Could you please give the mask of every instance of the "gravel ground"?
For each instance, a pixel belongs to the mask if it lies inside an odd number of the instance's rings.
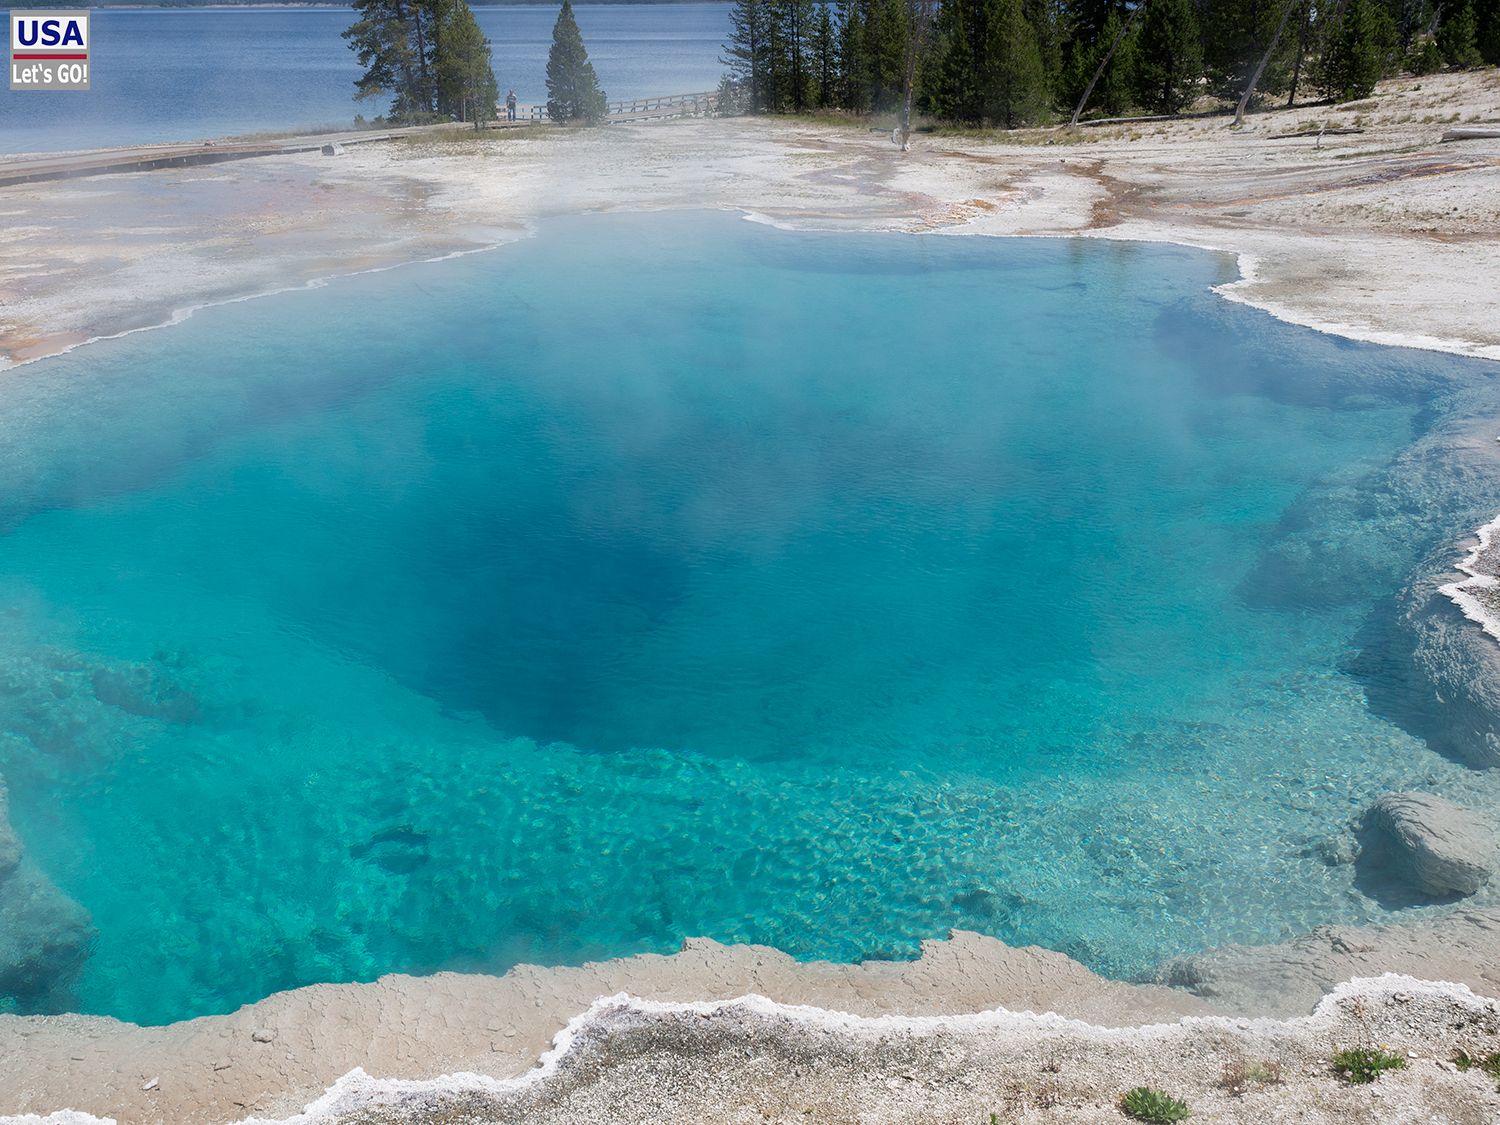
[[[1496,1082],[1474,1070],[1461,1074],[1450,1060],[1456,1051],[1494,1050],[1500,1030],[1496,1004],[1459,988],[1388,976],[1341,988],[1309,1017],[1287,1022],[1213,1018],[1111,1032],[1055,1017],[1004,1014],[932,1019],[860,1019],[751,999],[723,1005],[649,1005],[619,997],[599,1003],[563,1037],[565,1044],[528,1078],[507,1084],[457,1078],[404,1090],[357,1079],[297,1121],[368,1125],[476,1122],[510,1123],[903,1122],[1121,1122],[1120,1095],[1138,1085],[1157,1087],[1188,1103],[1194,1122],[1482,1122],[1500,1119]],[[1384,1050],[1404,1063],[1369,1085],[1350,1085],[1334,1073],[1333,1053],[1353,1046]]]

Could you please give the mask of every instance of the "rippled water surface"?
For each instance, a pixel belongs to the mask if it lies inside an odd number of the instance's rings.
[[[181,326],[103,343],[13,374],[0,390],[0,532],[0,756],[17,826],[38,864],[91,912],[99,933],[70,1003],[150,1022],[216,1011],[309,981],[668,950],[687,934],[774,944],[804,957],[904,956],[954,926],[1066,950],[1108,973],[1138,973],[1172,952],[1380,914],[1315,844],[1380,789],[1440,767],[1424,745],[1372,714],[1349,668],[1364,624],[1424,551],[1432,511],[1395,512],[1377,537],[1349,514],[1409,445],[1482,388],[1477,366],[1429,354],[1354,345],[1278,323],[1211,294],[1228,263],[1194,251],[1120,244],[792,234],[714,214],[572,219],[498,252],[342,280],[323,288],[203,311]],[[1329,578],[1353,551],[1357,583]]]

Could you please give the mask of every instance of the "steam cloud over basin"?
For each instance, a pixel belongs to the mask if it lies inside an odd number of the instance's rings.
[[[1052,947],[1117,976],[1214,943],[1272,941],[1322,922],[1386,921],[1408,904],[1328,859],[1352,818],[1383,791],[1420,788],[1484,806],[1493,783],[1427,748],[1398,595],[1412,575],[1500,508],[1488,364],[1338,341],[1215,298],[1227,263],[1208,254],[1139,245],[785,233],[718,214],[560,220],[506,249],[203,311],[184,323],[35,364],[6,385],[0,553],[0,768],[29,866],[88,911],[97,934],[81,968],[75,944],[19,1007],[70,1006],[152,1023],[221,1010],[303,982],[665,950],[696,934],[837,959],[915,955],[917,939],[957,926]]]

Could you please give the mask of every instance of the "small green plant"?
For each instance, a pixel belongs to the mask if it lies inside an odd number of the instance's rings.
[[[1281,1063],[1273,1060],[1267,1061],[1239,1059],[1224,1064],[1218,1086],[1236,1095],[1244,1094],[1254,1087],[1277,1085],[1283,1082],[1283,1069]]]
[[[1247,1068],[1247,1076],[1251,1082],[1262,1085],[1280,1085],[1283,1081],[1283,1069],[1281,1063],[1276,1061],[1252,1061]]]
[[[1458,1050],[1452,1060],[1454,1064],[1460,1072],[1465,1072],[1471,1069],[1477,1069],[1500,1084],[1500,1051],[1494,1052],[1480,1056],[1472,1056],[1463,1050]]]
[[[1406,1058],[1383,1050],[1370,1048],[1350,1048],[1333,1054],[1332,1067],[1335,1073],[1350,1085],[1372,1083],[1386,1070],[1403,1069],[1406,1065]]]
[[[1134,1088],[1123,1095],[1120,1102],[1120,1108],[1126,1115],[1140,1121],[1165,1125],[1181,1121],[1190,1116],[1190,1109],[1184,1101],[1174,1098],[1162,1091],[1143,1086]]]

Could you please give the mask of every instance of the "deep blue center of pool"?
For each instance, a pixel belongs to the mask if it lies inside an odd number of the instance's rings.
[[[572,219],[501,251],[337,281],[326,288],[202,311],[181,326],[96,345],[9,375],[0,397],[7,493],[0,503],[0,611],[6,618],[0,752],[16,825],[35,863],[92,913],[99,936],[69,1001],[84,1010],[155,1022],[224,1009],[303,982],[667,950],[690,934],[773,944],[803,957],[910,956],[917,941],[959,926],[1063,949],[1110,973],[1140,972],[1172,952],[1377,912],[1306,845],[1390,782],[1431,766],[1423,744],[1372,714],[1347,667],[1362,624],[1428,544],[1289,517],[1387,467],[1476,375],[1450,358],[1354,345],[1285,325],[1212,294],[1230,266],[1211,254],[1136,245],[780,232],[719,214]],[[1351,544],[1381,564],[1342,585],[1330,563]]]

